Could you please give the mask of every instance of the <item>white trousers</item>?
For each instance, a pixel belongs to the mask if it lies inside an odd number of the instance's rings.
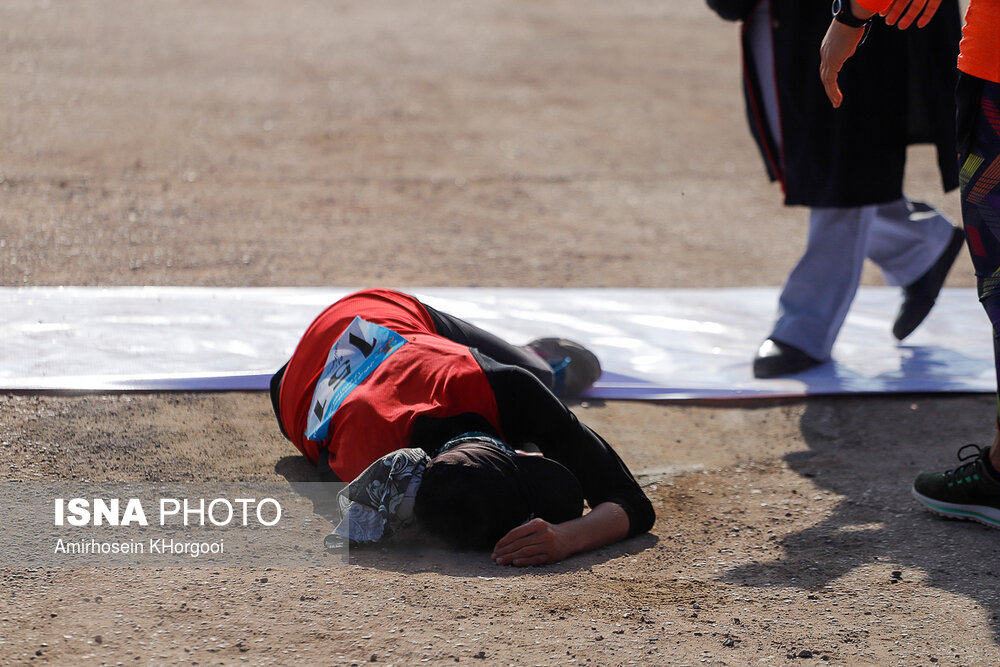
[[[859,285],[865,258],[870,259],[880,268],[887,284],[897,286],[909,285],[926,272],[943,253],[952,237],[953,225],[945,216],[926,204],[908,201],[905,197],[894,202],[860,207],[810,209],[809,229],[806,250],[789,276],[780,295],[778,317],[770,337],[794,346],[819,360],[827,360]],[[761,86],[766,117],[773,135],[781,142],[768,0],[762,0],[749,27],[755,63]]]

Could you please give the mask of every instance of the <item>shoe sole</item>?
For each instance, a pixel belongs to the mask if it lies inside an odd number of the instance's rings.
[[[756,356],[753,361],[752,368],[753,374],[756,379],[768,379],[793,375],[804,372],[824,363],[813,358],[789,344],[770,338],[760,345],[757,355],[769,341],[781,351],[782,346],[789,349],[783,351],[783,356],[772,355],[764,356]],[[793,363],[788,359],[790,354],[796,358]]]
[[[559,338],[541,338],[531,342],[527,345],[551,356],[560,356],[569,357],[571,361],[567,371],[571,371],[573,377],[567,377],[565,386],[557,393],[569,397],[577,396],[594,384],[601,376],[602,370],[599,360],[593,352],[580,344],[570,340]]]
[[[813,360],[807,363],[805,362],[794,365],[788,365],[781,362],[774,362],[769,359],[755,358],[752,367],[753,374],[756,379],[769,379],[790,376],[799,374],[814,368],[822,364],[823,362]]]
[[[1000,509],[987,506],[957,504],[936,500],[923,495],[913,488],[911,493],[926,509],[942,517],[961,520],[971,520],[993,528],[1000,528]]]
[[[907,322],[905,327],[897,320],[894,324],[892,330],[893,335],[898,341],[902,341],[915,331],[923,322],[932,310],[940,291],[943,287],[949,273],[954,265],[965,242],[965,235],[957,227],[944,252],[935,264],[940,264],[943,273],[940,284],[930,300],[928,306]]]

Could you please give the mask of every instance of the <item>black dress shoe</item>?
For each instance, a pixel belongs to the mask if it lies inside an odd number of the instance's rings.
[[[798,373],[823,363],[808,355],[800,349],[782,342],[769,338],[764,341],[759,348],[753,363],[754,378],[762,379],[771,378]]]
[[[923,321],[931,310],[950,270],[964,242],[964,233],[962,229],[955,228],[950,242],[936,262],[926,272],[910,285],[903,289],[904,297],[892,329],[893,334],[897,340],[902,340],[912,333]]]

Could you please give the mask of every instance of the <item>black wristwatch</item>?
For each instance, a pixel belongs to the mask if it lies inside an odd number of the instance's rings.
[[[863,43],[868,35],[874,15],[866,19],[861,19],[855,16],[851,10],[851,0],[833,0],[831,9],[834,20],[850,27],[855,28],[864,28],[864,33],[862,37],[861,43]]]

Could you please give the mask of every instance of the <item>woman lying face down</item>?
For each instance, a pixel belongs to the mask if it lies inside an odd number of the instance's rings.
[[[343,520],[331,538],[361,543],[377,541],[412,523],[461,548],[490,549],[494,562],[522,566],[551,562],[650,530],[655,517],[652,506],[623,461],[605,440],[578,420],[558,396],[579,395],[602,374],[597,357],[581,345],[558,338],[539,339],[517,347],[477,327],[427,306],[412,296],[389,290],[365,290],[345,297],[324,310],[307,329],[288,363],[271,379],[271,401],[283,434],[322,472],[339,481],[353,480],[340,496]],[[520,454],[517,449],[538,449],[543,456]],[[583,515],[584,500],[592,510]]]

